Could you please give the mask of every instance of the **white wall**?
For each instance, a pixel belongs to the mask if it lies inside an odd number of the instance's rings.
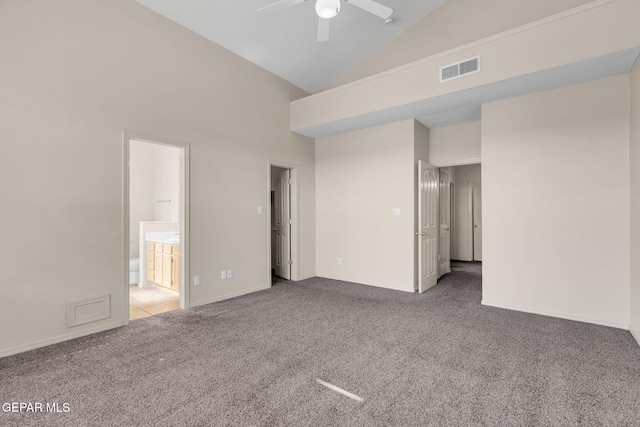
[[[191,306],[218,300],[269,286],[268,215],[257,215],[257,206],[268,207],[267,160],[299,166],[300,268],[302,277],[315,276],[315,180],[313,140],[289,132],[289,102],[306,94],[292,85],[131,0],[104,1],[64,0],[54,1],[0,1],[0,162],[0,194],[12,203],[0,203],[0,257],[3,261],[0,307],[0,323],[17,327],[0,328],[0,356],[122,325],[126,303],[123,299],[124,281],[129,266],[123,263],[123,130],[190,143],[190,185],[191,209],[190,272],[201,277],[202,285],[190,288]],[[67,329],[65,318],[66,302],[105,295],[111,294],[111,318]],[[220,281],[220,270],[233,269],[233,280]]]
[[[631,324],[630,329],[636,339],[640,344],[640,61],[637,61],[630,76],[631,84],[630,90],[631,98],[630,142],[631,198],[631,275],[630,279],[631,283]]]
[[[180,148],[158,144],[154,144],[155,183],[154,190],[155,197],[154,201],[155,205],[154,221],[180,221]],[[169,200],[172,202],[157,202]]]
[[[481,182],[481,164],[474,164],[472,165],[458,166],[450,168],[451,172],[451,180],[454,184],[455,191],[454,200],[454,217],[452,247],[453,254],[451,259],[463,261],[473,261],[472,234],[470,208],[470,184],[476,182]]]
[[[477,121],[451,126],[431,129],[430,134],[429,159],[433,165],[442,167],[447,166],[461,165],[479,163],[481,159],[481,122]]]
[[[316,139],[316,267],[318,276],[413,292],[414,286],[414,172],[415,130],[413,119],[382,126]],[[396,208],[401,209],[401,216],[393,216]],[[341,266],[336,262],[339,257],[343,260]]]
[[[483,303],[486,304],[625,328],[629,326],[629,209],[629,75],[616,77],[486,104],[482,111],[483,255]]]

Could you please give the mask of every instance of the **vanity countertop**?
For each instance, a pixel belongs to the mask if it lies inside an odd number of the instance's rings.
[[[170,232],[152,232],[146,233],[145,238],[146,241],[161,243],[176,244],[180,244],[180,236],[179,232],[172,231]]]

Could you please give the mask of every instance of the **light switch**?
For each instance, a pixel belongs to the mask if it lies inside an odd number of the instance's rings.
[[[199,286],[200,284],[200,277],[198,276],[194,276],[194,278],[193,282],[194,286]]]
[[[227,279],[231,279],[232,277],[232,270],[227,270]]]
[[[221,273],[221,280],[225,280],[227,278],[227,274],[226,270],[223,270]]]
[[[394,216],[400,216],[401,214],[401,209],[395,208],[393,212],[394,212]]]
[[[259,215],[260,214],[261,216],[262,212],[262,207],[258,207],[257,210]]]

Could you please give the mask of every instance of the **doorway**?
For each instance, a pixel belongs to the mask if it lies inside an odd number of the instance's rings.
[[[417,233],[418,237],[416,290],[422,292],[435,284],[436,280],[432,275],[434,263],[437,280],[452,271],[452,261],[474,262],[482,260],[481,164],[458,165],[438,167],[419,161],[418,188],[418,224]],[[434,231],[434,226],[436,231],[436,240],[429,238]]]
[[[452,271],[450,266],[451,256],[451,192],[449,171],[445,169],[440,169],[439,176],[439,190],[440,228],[439,253],[438,258],[439,262],[438,271],[438,278]]]
[[[188,208],[188,145],[153,137],[124,132],[124,175],[123,184],[124,206],[123,221],[125,225],[124,240],[125,265],[128,272],[125,282],[123,325],[133,320],[188,306]]]
[[[288,280],[299,280],[298,239],[298,170],[297,166],[280,163],[274,163],[268,162],[268,184],[270,205],[268,222],[269,238],[268,252],[269,270],[269,283],[274,283],[281,279]]]
[[[482,199],[481,182],[471,183],[471,207],[472,229],[472,249],[473,255],[472,257],[473,261],[482,261]]]

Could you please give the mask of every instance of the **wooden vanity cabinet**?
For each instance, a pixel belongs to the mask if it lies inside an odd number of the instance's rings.
[[[179,291],[179,258],[180,246],[175,244],[160,243],[154,242],[147,242],[148,255],[147,260],[147,279],[155,284]]]

